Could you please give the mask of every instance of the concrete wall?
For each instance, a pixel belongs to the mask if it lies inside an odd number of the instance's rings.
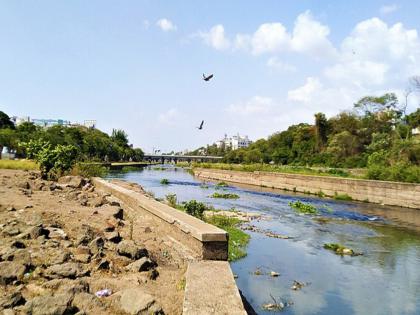
[[[194,174],[200,178],[221,181],[227,181],[231,182],[279,189],[316,194],[321,191],[327,196],[332,197],[337,194],[345,194],[349,196],[354,200],[389,205],[420,209],[420,184],[393,182],[353,179],[323,176],[317,176],[293,174],[262,172],[245,172],[210,169],[194,169]]]
[[[206,223],[198,219],[155,200],[141,193],[123,187],[99,178],[94,178],[93,181],[96,187],[117,197],[134,210],[150,216],[155,220],[157,228],[162,235],[166,235],[176,240],[188,248],[191,252],[195,253],[195,257],[200,259],[217,260],[228,260],[228,233],[212,225]]]

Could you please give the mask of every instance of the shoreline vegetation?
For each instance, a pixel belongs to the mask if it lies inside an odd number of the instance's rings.
[[[247,256],[246,247],[250,240],[250,236],[239,228],[238,225],[244,222],[238,218],[224,215],[216,209],[210,207],[201,202],[195,200],[191,200],[187,202],[179,203],[178,202],[176,194],[167,194],[165,197],[165,202],[170,206],[180,211],[182,211],[212,225],[216,226],[229,233],[228,247],[229,261],[234,261]],[[207,215],[205,214],[211,211],[212,215]]]

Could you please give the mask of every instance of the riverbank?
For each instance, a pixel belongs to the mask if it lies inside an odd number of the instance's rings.
[[[81,310],[86,314],[129,314],[142,311],[155,314],[161,310],[166,314],[181,314],[183,306],[185,275],[187,264],[185,258],[175,250],[172,242],[163,235],[157,232],[158,228],[148,216],[134,215],[129,207],[114,197],[105,193],[81,177],[65,177],[57,183],[40,179],[39,173],[15,170],[0,170],[0,224],[1,228],[0,251],[0,309],[13,309],[12,314],[29,313],[34,314],[74,314]]]
[[[205,168],[193,168],[193,174],[201,179],[220,181],[224,181],[283,190],[317,195],[320,197],[329,197],[341,200],[351,201],[352,200],[373,203],[411,208],[420,209],[420,184],[380,181],[321,176],[281,173],[255,171],[255,172],[234,171]]]

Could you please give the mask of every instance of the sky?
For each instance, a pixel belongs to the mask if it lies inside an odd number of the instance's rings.
[[[344,110],[350,110],[355,102],[363,96],[395,92],[403,102],[409,76],[420,75],[420,6],[417,1],[307,1],[258,1],[222,0],[204,1],[183,0],[177,1],[142,0],[134,1],[58,0],[44,1],[0,0],[0,109],[10,115],[69,120],[73,122],[95,119],[98,128],[109,133],[114,128],[125,129],[132,143],[147,152],[157,149],[165,152],[196,148],[232,134],[248,135],[252,140],[264,138],[293,124],[302,122],[313,123],[315,113],[322,112],[330,117]],[[408,111],[414,111],[419,105],[420,95],[411,94],[408,100]],[[208,83],[202,80],[202,73],[215,75]],[[203,131],[196,128],[205,119]]]

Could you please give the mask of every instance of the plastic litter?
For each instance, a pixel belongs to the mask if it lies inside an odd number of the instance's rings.
[[[104,290],[100,290],[95,293],[96,296],[99,297],[106,297],[111,295],[112,293],[113,292],[109,289],[102,289]]]

